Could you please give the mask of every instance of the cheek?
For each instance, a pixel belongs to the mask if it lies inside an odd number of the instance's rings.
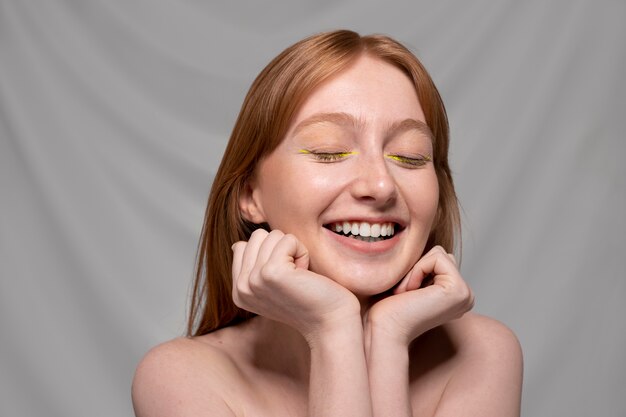
[[[439,203],[439,187],[437,179],[435,175],[433,174],[432,184],[430,189],[429,196],[431,216],[431,220],[434,220],[438,209]]]
[[[420,218],[421,221],[429,224],[430,227],[436,216],[439,202],[439,188],[436,174],[433,172],[420,178],[418,181],[414,181],[408,195],[410,196],[408,203],[415,215]]]
[[[288,233],[292,233],[298,236],[298,231],[302,225],[312,222],[316,222],[319,215],[331,202],[338,186],[337,176],[306,164],[289,164],[276,169],[269,169],[264,172],[262,185],[263,193],[262,203],[266,217],[270,226]]]

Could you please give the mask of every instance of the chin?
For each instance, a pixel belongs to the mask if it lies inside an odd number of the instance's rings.
[[[337,272],[325,276],[327,276],[353,293],[360,299],[375,296],[386,292],[394,287],[402,278],[404,274],[396,276],[384,276],[380,273],[369,273],[365,274],[361,273],[342,274]],[[387,270],[386,274],[390,274]]]

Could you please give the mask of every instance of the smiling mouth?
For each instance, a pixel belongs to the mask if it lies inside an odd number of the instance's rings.
[[[353,222],[345,221],[343,222],[337,222],[324,225],[325,228],[337,234],[347,237],[367,242],[377,242],[391,239],[395,233],[402,230],[401,225],[391,222],[381,223]]]

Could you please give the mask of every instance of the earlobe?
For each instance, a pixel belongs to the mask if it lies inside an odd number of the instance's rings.
[[[239,202],[239,206],[242,217],[246,220],[253,223],[258,224],[262,223],[266,221],[256,188],[253,187],[250,182],[246,182],[240,193]]]

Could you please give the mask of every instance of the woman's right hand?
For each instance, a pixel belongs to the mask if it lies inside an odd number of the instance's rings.
[[[276,321],[292,326],[304,336],[310,344],[316,336],[340,329],[345,320],[360,315],[360,305],[354,294],[327,277],[309,271],[309,257],[307,249],[295,236],[276,230],[269,232],[259,229],[253,232],[249,240],[236,242],[233,246],[233,262],[232,266],[233,286],[232,294],[234,303],[241,308]]]

